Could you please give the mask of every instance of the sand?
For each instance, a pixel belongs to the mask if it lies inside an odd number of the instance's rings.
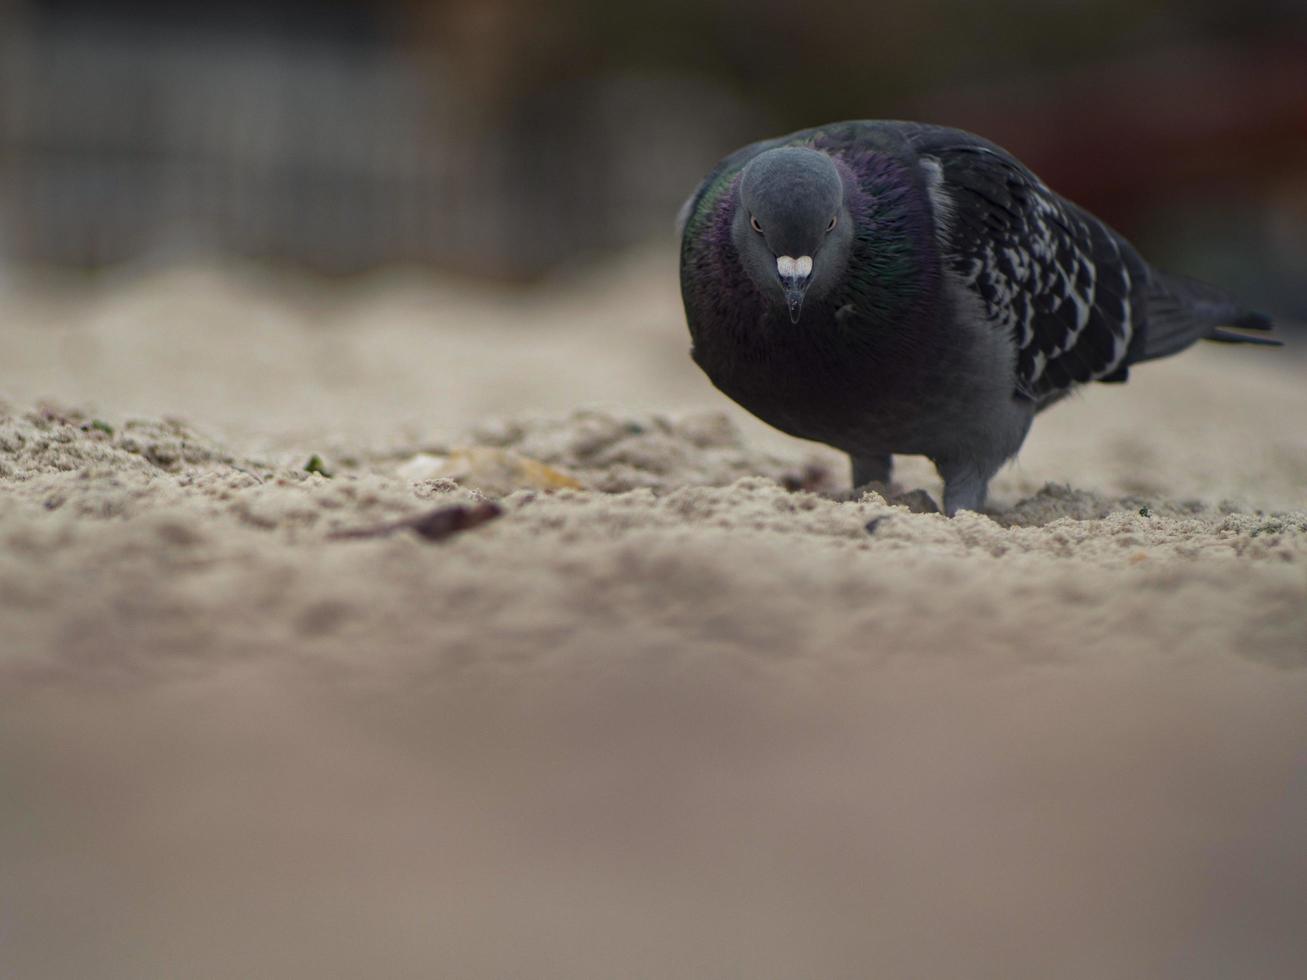
[[[720,398],[688,361],[670,262],[660,253],[630,256],[575,279],[510,291],[403,272],[332,285],[225,265],[123,272],[94,283],[17,281],[0,298],[0,974],[18,977],[1301,977],[1307,947],[1307,370],[1293,356],[1210,346],[1138,371],[1129,386],[1098,386],[1040,419],[1020,461],[997,479],[988,515],[915,515],[875,494],[841,502],[845,471],[836,454],[771,433]],[[503,516],[438,542],[406,530],[357,540],[332,536],[491,498]],[[928,464],[904,460],[899,483],[939,494]]]

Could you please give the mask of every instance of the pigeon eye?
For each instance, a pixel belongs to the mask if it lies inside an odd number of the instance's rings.
[[[826,228],[827,233],[833,231],[836,226],[837,222],[837,216],[831,218]]]
[[[761,234],[763,231],[762,227],[758,220],[755,216],[751,216],[750,221],[751,226],[755,232]]]

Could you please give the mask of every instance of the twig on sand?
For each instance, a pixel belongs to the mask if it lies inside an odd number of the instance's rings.
[[[503,508],[494,502],[485,501],[472,505],[461,504],[445,506],[416,516],[367,527],[334,531],[327,536],[329,540],[367,539],[385,537],[403,530],[412,530],[427,541],[439,541],[497,518],[503,514]]]

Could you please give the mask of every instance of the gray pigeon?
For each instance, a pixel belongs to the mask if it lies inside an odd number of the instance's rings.
[[[1083,382],[1124,382],[1132,365],[1178,352],[1200,339],[1274,345],[1279,342],[1239,331],[1269,332],[1272,321],[1237,304],[1219,290],[1151,268],[1125,239],[1096,218],[1056,194],[1011,155],[982,138],[954,129],[894,120],[836,123],[748,146],[726,157],[701,184],[682,211],[681,288],[696,361],[720,390],[766,422],[789,434],[826,443],[850,454],[854,487],[890,480],[893,453],[931,458],[943,480],[945,513],[982,508],[990,479],[1021,447],[1034,416]]]

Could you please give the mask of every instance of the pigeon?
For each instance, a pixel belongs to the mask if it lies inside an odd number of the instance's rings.
[[[748,145],[721,160],[680,211],[680,283],[695,361],[718,389],[762,420],[791,435],[828,444],[850,456],[854,488],[890,482],[893,454],[926,456],[933,462],[944,484],[944,512],[982,509],[991,477],[1019,451],[1036,414],[1087,382],[1125,382],[1133,365],[1179,352],[1199,340],[1274,345],[1269,317],[1244,308],[1217,288],[1154,269],[1121,235],[1047,186],[1011,154],[981,137],[953,128],[902,121],[849,121]]]

